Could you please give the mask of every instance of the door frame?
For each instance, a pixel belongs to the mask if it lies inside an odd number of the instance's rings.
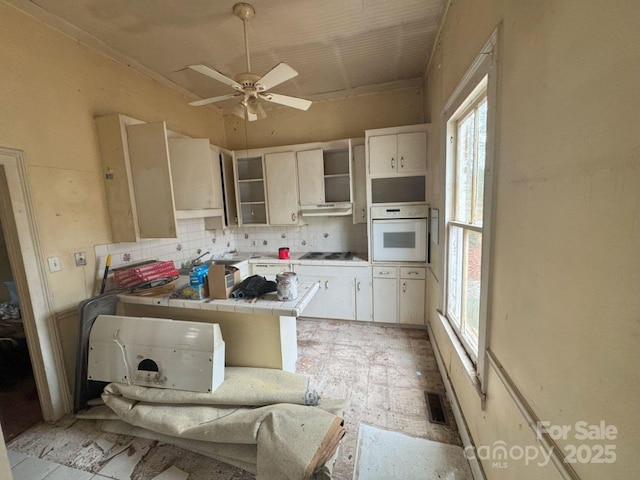
[[[62,351],[55,322],[53,304],[37,223],[35,209],[32,201],[28,175],[28,168],[24,151],[0,147],[0,210],[0,214],[11,268],[18,291],[25,334],[44,421],[56,421],[71,410],[71,395],[64,365]]]

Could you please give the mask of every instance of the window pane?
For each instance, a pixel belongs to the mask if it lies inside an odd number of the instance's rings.
[[[456,160],[456,214],[455,219],[461,222],[471,223],[471,215],[473,188],[474,159],[475,155],[475,113],[472,113],[458,124],[457,133]]]
[[[484,178],[485,174],[486,142],[487,103],[487,102],[486,98],[479,104],[476,111],[477,143],[477,167],[475,172],[477,185],[475,199],[475,209],[473,223],[480,226],[482,225],[483,215]]]
[[[477,353],[479,316],[481,280],[481,264],[482,242],[482,234],[475,231],[465,230],[464,235],[465,240],[464,249],[464,281],[463,289],[464,305],[461,331],[463,336],[474,349]]]
[[[459,328],[461,327],[462,309],[462,297],[463,251],[463,229],[451,225],[449,238],[448,261],[447,311],[448,318]]]

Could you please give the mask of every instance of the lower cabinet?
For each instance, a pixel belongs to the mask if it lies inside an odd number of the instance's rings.
[[[383,323],[394,323],[420,325],[425,325],[425,302],[426,286],[425,281],[426,269],[422,267],[413,267],[387,265],[373,267],[373,321]]]
[[[294,270],[298,276],[298,282],[318,282],[321,288],[304,310],[303,316],[310,317],[350,320],[358,320],[371,321],[371,287],[369,271],[369,267],[294,265]]]

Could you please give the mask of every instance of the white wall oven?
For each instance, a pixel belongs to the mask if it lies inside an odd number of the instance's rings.
[[[377,206],[371,207],[372,226],[372,261],[377,262],[395,262],[399,261],[416,262],[427,262],[427,229],[428,205],[409,205],[407,206]]]

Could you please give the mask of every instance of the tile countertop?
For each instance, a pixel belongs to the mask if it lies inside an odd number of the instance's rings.
[[[319,285],[316,281],[312,283],[298,283],[298,299],[290,301],[279,301],[275,292],[265,294],[254,303],[250,303],[244,299],[228,299],[224,300],[212,299],[196,300],[172,299],[167,296],[140,296],[128,294],[118,294],[118,300],[123,303],[164,306],[203,310],[250,314],[299,317],[319,289]]]
[[[310,252],[290,252],[290,258],[286,260],[279,259],[277,254],[256,253],[238,252],[237,254],[222,257],[212,258],[212,262],[218,259],[230,260],[237,259],[239,264],[245,260],[249,263],[263,263],[276,264],[280,263],[287,264],[316,265],[369,266],[370,262],[354,253],[352,259],[348,260],[333,260],[299,259]]]

